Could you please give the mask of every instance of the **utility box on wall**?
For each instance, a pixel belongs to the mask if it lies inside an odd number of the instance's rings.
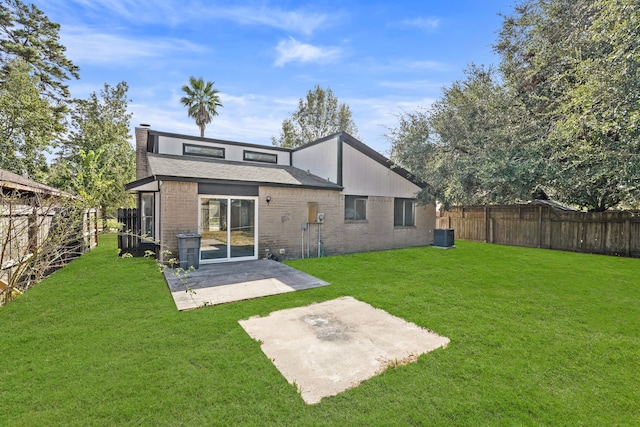
[[[316,223],[318,218],[317,219],[318,211],[318,206],[317,202],[307,202],[307,209],[308,217],[307,222],[310,223]]]
[[[434,246],[442,248],[450,248],[454,246],[454,229],[434,229]]]

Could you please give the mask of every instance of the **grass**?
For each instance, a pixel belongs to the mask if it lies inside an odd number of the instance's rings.
[[[453,250],[422,248],[293,261],[289,264],[330,282],[331,286],[179,313],[154,263],[145,259],[117,259],[114,236],[101,236],[100,246],[0,310],[0,426],[79,426],[150,425],[157,426],[218,425],[616,425],[640,425],[640,260],[462,242]],[[421,356],[417,362],[391,369],[351,390],[308,407],[236,321],[240,319],[344,296],[349,295],[452,339],[448,348]]]

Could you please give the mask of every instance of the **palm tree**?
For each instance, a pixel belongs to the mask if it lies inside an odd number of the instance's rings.
[[[196,120],[196,124],[200,129],[201,133],[200,137],[204,137],[204,131],[207,124],[211,123],[212,117],[218,115],[216,108],[223,106],[220,101],[218,94],[219,91],[213,88],[214,82],[204,82],[203,77],[197,78],[191,76],[189,79],[189,85],[184,85],[181,90],[187,95],[182,97],[180,101],[184,106],[188,108],[188,115]]]

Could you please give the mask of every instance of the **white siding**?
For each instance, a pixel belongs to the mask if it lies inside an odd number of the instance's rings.
[[[355,195],[378,196],[405,198],[413,198],[420,191],[420,187],[417,186],[388,168],[355,149],[346,143],[343,143],[343,178],[344,194]]]
[[[225,149],[225,160],[236,161],[243,161],[243,151],[248,151],[274,154],[278,156],[278,165],[289,165],[289,152],[271,149],[269,147],[261,148],[252,146],[207,142],[201,142],[196,140],[177,138],[160,135],[158,138],[158,154],[183,155],[183,144],[198,145],[209,147],[220,147]]]
[[[322,178],[329,179],[332,183],[337,183],[338,179],[338,136],[331,139],[293,152],[292,165],[305,171],[309,171],[313,174]]]

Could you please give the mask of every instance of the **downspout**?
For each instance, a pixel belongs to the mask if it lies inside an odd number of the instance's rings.
[[[301,225],[302,238],[301,241],[301,258],[304,259],[305,257],[305,244],[304,246],[305,238],[305,233],[309,226],[308,223],[304,222]]]
[[[153,207],[155,208],[157,213],[157,223],[156,225],[158,234],[155,238],[158,243],[157,245],[159,252],[157,259],[164,263],[164,260],[162,254],[162,221],[161,216],[162,208],[161,210],[162,198],[162,186],[163,182],[159,180],[158,182],[157,205]]]
[[[343,187],[343,147],[342,132],[337,138],[337,184]]]

